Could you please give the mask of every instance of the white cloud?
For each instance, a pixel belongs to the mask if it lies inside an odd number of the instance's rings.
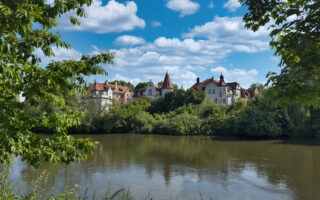
[[[173,38],[161,37],[157,38],[152,42],[146,42],[140,45],[123,47],[111,50],[116,53],[116,65],[112,69],[112,74],[117,74],[114,78],[121,79],[133,82],[144,81],[151,79],[155,82],[162,80],[167,69],[172,79],[175,84],[181,85],[185,88],[189,88],[195,81],[197,76],[204,76],[203,78],[211,77],[212,72],[216,73],[215,78],[223,71],[228,81],[238,81],[244,88],[256,81],[258,72],[254,69],[248,70],[241,69],[213,68],[213,66],[217,66],[219,62],[228,57],[231,53],[236,52],[249,53],[263,51],[269,49],[268,42],[268,30],[262,29],[255,33],[244,28],[241,17],[227,18],[216,17],[211,21],[205,24],[195,27],[188,32],[184,34],[184,38]]]
[[[140,45],[145,43],[145,40],[143,38],[131,35],[122,35],[124,36],[119,36],[117,39],[116,37],[115,44],[125,46],[129,46]]]
[[[129,78],[120,74],[115,74],[115,76],[111,79],[114,80],[121,80],[132,83],[133,85],[137,85],[139,83],[143,81],[139,78]]]
[[[150,24],[154,27],[158,27],[162,26],[161,22],[157,21],[154,21]]]
[[[232,82],[236,81],[236,82],[240,83],[240,86],[245,88],[249,87],[252,83],[255,83],[257,78],[258,72],[256,69],[251,69],[247,70],[243,69],[236,69],[238,68],[232,69],[228,69],[224,67],[219,66],[219,67],[212,68],[211,71],[217,79],[220,76],[221,72],[224,76],[226,81],[228,82]]]
[[[260,28],[258,31],[254,32],[245,28],[242,21],[242,17],[219,17],[217,16],[211,21],[199,26],[194,27],[193,29],[188,32],[184,34],[184,37],[189,38],[201,37],[221,44],[225,47],[223,48],[231,49],[235,51],[246,52],[255,52],[265,50],[269,48],[268,41],[268,37],[269,31],[264,27]]]
[[[225,3],[223,7],[227,9],[232,12],[234,12],[239,8],[241,7],[241,2],[240,4],[239,0],[227,0],[229,1]]]
[[[40,59],[41,57],[42,64],[47,64],[51,61],[61,61],[66,60],[73,59],[77,60],[80,59],[82,54],[74,49],[70,48],[72,49],[59,48],[57,47],[52,47],[53,52],[55,56],[47,57],[44,54],[41,50],[42,49],[36,49],[35,51],[35,55],[37,55]]]
[[[166,5],[168,8],[172,10],[180,13],[180,17],[185,17],[183,16],[194,14],[200,7],[201,6],[197,3],[190,0],[169,0]]]
[[[77,26],[73,26],[69,21],[69,16],[75,16],[75,10],[69,13],[62,16],[59,20],[59,24],[58,28],[68,30],[88,31],[93,32],[102,33],[119,32],[128,31],[132,30],[136,28],[145,28],[145,21],[137,16],[137,11],[138,9],[136,3],[133,1],[129,1],[124,4],[118,2],[114,0],[111,0],[104,6],[101,0],[95,0],[91,6],[84,6],[86,18],[80,18],[81,25]]]

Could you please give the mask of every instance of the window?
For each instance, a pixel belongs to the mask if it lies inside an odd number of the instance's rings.
[[[216,104],[218,102],[217,98],[215,98],[214,101]]]
[[[148,96],[152,96],[152,89],[148,89]]]
[[[209,89],[208,92],[208,94],[211,94],[211,89]]]
[[[213,89],[212,92],[212,94],[215,94],[215,89]]]
[[[224,97],[223,102],[225,105],[226,103],[226,99]]]

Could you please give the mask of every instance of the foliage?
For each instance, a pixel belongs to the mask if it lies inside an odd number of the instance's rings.
[[[138,90],[146,87],[148,83],[146,82],[141,82],[137,84],[134,89],[135,89],[135,92],[139,91]]]
[[[155,100],[154,101],[149,109],[150,114],[151,113],[165,113],[176,109],[182,106],[191,104],[194,105],[201,104],[205,96],[203,92],[198,90],[190,89],[186,91],[182,89],[177,89],[173,91],[173,92],[165,94],[164,98],[159,98]]]
[[[113,80],[115,81],[111,81],[108,83],[113,84],[115,85],[116,83],[121,86],[125,86],[129,87],[133,91],[135,87],[134,86],[132,83],[122,80]]]
[[[151,104],[145,99],[140,99],[135,102],[123,105],[119,105],[112,107],[110,111],[105,113],[104,115],[97,120],[97,127],[100,127],[100,132],[119,133],[151,133],[152,129],[153,117],[148,113],[146,111]]]
[[[278,95],[278,100],[282,103],[287,105],[292,103],[309,104],[318,105],[320,102],[320,70],[319,66],[320,52],[320,27],[319,23],[320,19],[320,2],[312,0],[287,0],[289,1],[277,0],[268,1],[262,0],[239,0],[248,7],[248,13],[244,16],[244,20],[246,27],[256,31],[263,26],[267,26],[271,30],[270,34],[271,40],[270,44],[275,50],[275,55],[281,58],[279,65],[282,69],[280,74],[273,73],[269,73],[269,80],[275,88]]]
[[[54,33],[51,29],[57,26],[57,18],[68,11],[75,10],[77,16],[84,17],[83,6],[92,4],[92,0],[56,0],[54,4],[49,4],[44,0],[31,0],[27,1],[21,0],[14,1],[8,0],[0,0],[0,86],[1,90],[0,101],[0,163],[9,161],[12,155],[20,156],[30,164],[36,166],[42,161],[48,161],[56,163],[68,163],[85,159],[95,145],[90,139],[77,139],[67,135],[67,127],[78,125],[83,114],[77,109],[69,106],[65,96],[72,96],[81,91],[84,76],[105,73],[103,69],[97,65],[101,63],[113,63],[114,55],[109,52],[94,56],[84,56],[79,60],[52,61],[44,67],[39,67],[45,65],[35,53],[36,48],[41,50],[45,56],[55,56],[52,47],[69,48],[71,46],[61,41],[59,33]],[[33,129],[40,126],[53,130],[54,135],[44,138],[34,134]],[[40,109],[37,115],[28,115],[24,108],[29,106],[37,107],[41,105],[47,105],[46,109]],[[77,17],[73,16],[69,19],[74,25],[79,23]],[[20,94],[24,97],[25,101],[19,99]]]
[[[155,116],[155,120],[156,122],[154,126],[153,132],[159,134],[182,135],[198,135],[205,134],[205,130],[203,129],[202,122],[201,118],[197,115],[198,111],[196,107],[190,104],[191,105],[185,105],[175,110],[165,114],[156,114]]]

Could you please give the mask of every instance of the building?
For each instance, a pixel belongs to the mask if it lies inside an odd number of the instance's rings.
[[[226,83],[223,76],[222,73],[219,80],[215,80],[214,77],[204,80],[206,81],[200,82],[200,78],[197,78],[197,81],[191,88],[204,91],[205,95],[211,99],[215,102],[219,104],[226,105],[231,105],[239,99],[242,98],[249,99],[253,97],[258,93],[257,89],[249,88],[251,89],[246,90],[242,88],[241,88],[239,83],[235,82]]]
[[[107,82],[103,83],[99,83],[95,82],[90,86],[91,92],[91,97],[95,100],[96,104],[100,105],[102,109],[108,109],[112,104],[119,103],[121,104],[126,103],[132,101],[133,95],[134,93],[131,88],[130,88],[126,86],[121,86],[116,83],[114,84],[110,84]]]
[[[161,86],[162,87],[160,87],[152,82],[151,79],[146,85],[146,87],[142,88],[137,91],[135,96],[138,97],[146,97],[151,98],[164,97],[166,93],[172,92],[174,87],[173,86],[172,82],[168,73],[169,72],[166,72],[164,80]]]

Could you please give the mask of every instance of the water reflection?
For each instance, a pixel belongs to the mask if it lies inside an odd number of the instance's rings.
[[[68,184],[79,184],[79,193],[84,194],[89,187],[91,195],[95,192],[97,197],[102,197],[105,193],[105,188],[109,180],[113,186],[124,186],[129,188],[137,199],[145,197],[149,192],[154,199],[199,199],[199,191],[205,199],[314,199],[320,195],[320,156],[320,146],[315,143],[308,145],[297,144],[293,142],[265,141],[224,141],[203,137],[183,137],[139,135],[100,135],[93,138],[101,143],[95,153],[89,160],[80,164],[73,164],[69,166],[44,163],[41,168],[37,170],[27,167],[19,159],[15,160],[13,168],[12,179],[24,187],[28,187],[41,170],[47,170],[50,174],[47,184],[43,186],[49,190],[62,190]]]

